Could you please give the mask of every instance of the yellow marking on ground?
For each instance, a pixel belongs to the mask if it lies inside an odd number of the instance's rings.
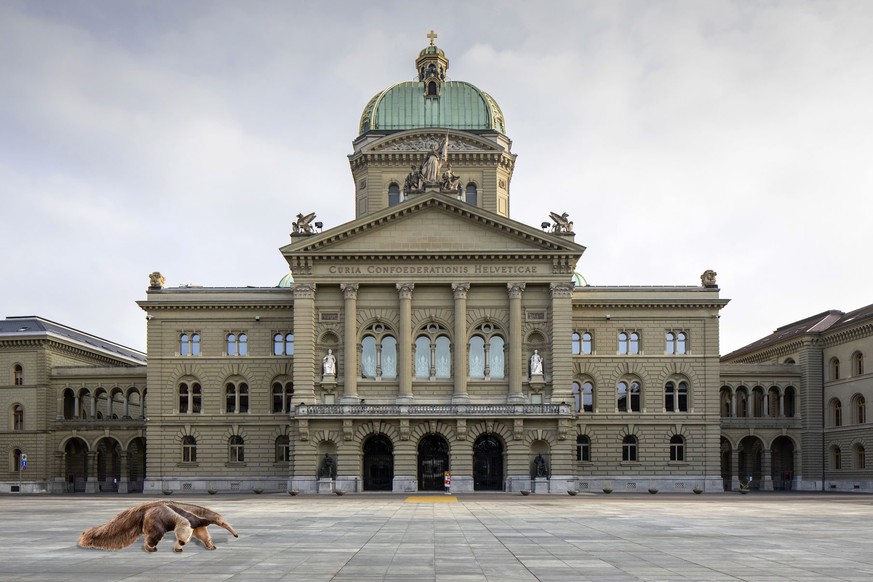
[[[432,496],[411,496],[406,498],[405,502],[414,503],[429,503],[452,502],[457,502],[457,497],[448,495],[438,496],[434,495]]]

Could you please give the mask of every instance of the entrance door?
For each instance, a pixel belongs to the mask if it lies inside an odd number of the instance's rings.
[[[440,491],[444,489],[444,472],[449,470],[449,449],[447,441],[439,435],[429,435],[421,439],[418,448],[418,486],[421,491]]]
[[[503,487],[503,450],[502,445],[498,439],[491,435],[482,435],[476,441],[473,448],[473,464],[474,490],[485,490],[500,491]]]
[[[391,491],[393,482],[393,447],[389,439],[383,435],[376,435],[366,441],[363,448],[363,487],[365,491]]]

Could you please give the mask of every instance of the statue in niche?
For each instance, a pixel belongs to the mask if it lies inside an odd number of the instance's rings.
[[[336,357],[332,353],[332,349],[328,349],[327,353],[323,359],[323,374],[326,376],[336,376]]]
[[[545,460],[541,454],[539,454],[534,458],[534,463],[535,477],[540,478],[547,477],[547,469]]]
[[[319,472],[319,477],[324,478],[334,478],[336,473],[336,466],[334,460],[329,454],[325,453],[324,457],[321,464],[321,469]]]
[[[542,356],[538,354],[538,350],[534,350],[534,352],[530,359],[530,376],[543,375],[543,360]]]

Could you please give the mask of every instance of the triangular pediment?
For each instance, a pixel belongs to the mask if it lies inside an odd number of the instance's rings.
[[[303,254],[324,256],[389,254],[394,256],[409,255],[551,255],[581,255],[586,248],[562,237],[546,233],[529,226],[478,208],[442,194],[433,193],[418,196],[401,204],[350,222],[325,232],[299,238],[281,249],[285,256]]]

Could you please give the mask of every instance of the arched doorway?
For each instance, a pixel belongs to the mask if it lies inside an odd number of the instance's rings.
[[[740,441],[738,448],[738,475],[740,482],[748,481],[751,489],[761,489],[763,450],[763,443],[757,437],[751,436],[747,436]]]
[[[365,491],[391,491],[393,482],[393,446],[390,440],[384,435],[379,434],[368,438],[363,446],[363,487]]]
[[[128,492],[142,492],[145,475],[146,459],[146,443],[145,439],[141,437],[137,437],[128,444]]]
[[[111,438],[102,438],[97,445],[97,468],[98,490],[102,492],[118,492],[118,483],[121,477],[121,448],[119,443],[115,440]]]
[[[79,438],[72,438],[65,444],[65,475],[68,493],[79,492],[85,492],[88,472],[88,446],[86,442]]]
[[[794,444],[787,436],[780,436],[775,439],[771,445],[771,473],[774,490],[789,490],[791,487],[791,482],[794,476]]]
[[[483,490],[500,491],[503,487],[503,445],[494,435],[482,435],[475,441],[473,449],[473,468],[474,490]]]
[[[424,491],[441,491],[444,487],[444,472],[449,470],[449,447],[447,442],[442,436],[434,434],[426,436],[419,441],[418,452],[418,489]]]
[[[723,487],[724,491],[730,491],[732,488],[732,448],[728,439],[724,437],[721,437],[720,442],[720,455],[721,475],[723,482]]]

